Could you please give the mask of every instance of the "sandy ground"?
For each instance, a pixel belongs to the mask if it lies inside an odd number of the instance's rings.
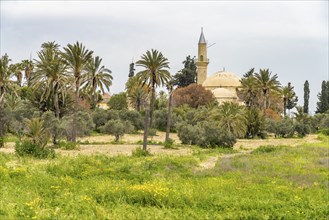
[[[81,142],[88,141],[91,143],[88,145],[80,145],[79,150],[68,150],[56,149],[56,152],[64,156],[90,155],[95,154],[103,154],[111,156],[122,155],[131,155],[132,151],[142,145],[135,143],[143,139],[142,134],[135,134],[133,135],[126,135],[121,139],[125,144],[116,145],[114,144],[92,144],[95,143],[106,143],[110,142],[114,140],[113,136],[108,135],[100,136],[85,137],[80,139]],[[283,139],[277,139],[271,138],[263,140],[238,140],[234,147],[237,150],[241,152],[237,154],[247,153],[256,148],[263,145],[284,145],[295,146],[299,144],[308,143],[315,143],[320,141],[316,139],[318,135],[310,135],[302,139],[293,138]],[[157,145],[148,145],[148,148],[152,154],[156,154],[175,155],[179,156],[182,155],[189,155],[193,152],[191,148],[187,147],[180,147],[177,149],[164,149],[163,146]],[[14,143],[10,143],[6,143],[4,148],[0,148],[0,152],[9,153],[15,153]],[[165,132],[158,132],[157,136],[153,137],[152,141],[163,141],[165,136]],[[216,162],[217,158],[210,158],[208,162],[206,160],[204,165],[201,164],[201,166],[208,167],[212,165]],[[175,140],[176,143],[180,143],[180,142],[176,134],[171,134],[171,138]]]

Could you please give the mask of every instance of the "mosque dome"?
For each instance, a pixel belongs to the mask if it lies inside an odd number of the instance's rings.
[[[240,81],[240,77],[237,76],[233,73],[223,71],[219,71],[214,74],[206,79],[203,83],[202,85],[207,88],[212,89],[210,88],[227,87],[240,87],[241,85]]]
[[[235,91],[233,90],[222,88],[217,88],[213,90],[212,91],[212,92],[217,99],[220,98],[226,98],[237,99],[237,96]]]

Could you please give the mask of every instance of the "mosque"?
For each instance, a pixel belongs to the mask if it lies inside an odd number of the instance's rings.
[[[197,66],[197,84],[200,84],[208,90],[212,91],[218,103],[220,104],[227,101],[241,104],[241,100],[237,97],[237,88],[241,87],[240,78],[233,73],[224,71],[219,71],[213,74],[209,77],[207,77],[207,68],[209,63],[209,59],[207,57],[207,44],[202,29],[198,44],[198,56],[196,64]]]

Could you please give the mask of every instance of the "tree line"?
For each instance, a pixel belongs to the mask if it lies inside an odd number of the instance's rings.
[[[102,99],[101,93],[108,91],[113,79],[111,71],[102,64],[102,59],[80,43],[70,44],[62,48],[56,42],[47,42],[42,44],[35,60],[24,60],[13,65],[7,53],[0,58],[0,139],[3,146],[5,132],[13,133],[28,140],[33,144],[45,147],[50,137],[54,144],[61,144],[60,140],[64,137],[70,142],[76,143],[78,136],[89,135],[94,131],[114,135],[117,142],[123,134],[144,130],[143,149],[147,149],[148,137],[154,134],[154,129],[166,131],[166,137],[165,142],[170,142],[170,131],[177,132],[183,144],[196,144],[207,147],[223,146],[232,147],[237,138],[252,138],[257,137],[264,138],[269,134],[284,137],[289,137],[295,134],[302,136],[312,132],[329,127],[328,111],[329,105],[328,97],[329,81],[323,81],[321,91],[318,95],[317,114],[310,118],[308,106],[310,93],[308,81],[304,83],[304,107],[297,106],[298,98],[290,81],[286,86],[282,86],[276,74],[272,75],[270,69],[260,69],[257,73],[254,68],[246,72],[241,79],[241,87],[237,89],[237,94],[244,104],[225,103],[219,107],[212,93],[196,83],[197,77],[195,60],[188,55],[183,62],[183,68],[174,75],[170,74],[169,60],[160,52],[153,49],[148,51],[135,63],[129,65],[129,78],[125,85],[125,92],[113,95],[109,102],[109,110],[98,109],[97,105]],[[166,87],[168,92],[156,92],[157,87]],[[135,65],[143,69],[135,74]],[[296,107],[296,111],[291,115],[290,110]]]

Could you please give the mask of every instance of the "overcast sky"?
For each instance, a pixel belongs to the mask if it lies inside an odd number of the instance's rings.
[[[278,74],[280,82],[284,85],[291,81],[299,98],[299,104],[303,106],[303,85],[305,80],[309,80],[311,93],[310,109],[313,113],[316,108],[317,94],[320,90],[322,80],[328,80],[328,1],[223,1],[160,1],[154,2],[144,1],[10,1],[1,1],[1,34],[0,51],[2,56],[6,52],[15,63],[25,59],[37,59],[36,54],[43,42],[55,41],[62,46],[80,41],[97,55],[103,58],[103,64],[112,70],[114,79],[111,94],[124,91],[124,85],[128,77],[129,64],[139,59],[141,55],[152,48],[160,50],[169,61],[172,75],[182,68],[182,62],[187,55],[197,56],[197,46],[201,27],[205,28],[204,33],[209,45],[217,43],[207,50],[210,61],[208,68],[208,76],[223,68],[240,76],[254,66],[257,70],[261,68],[269,68],[273,74]]]

